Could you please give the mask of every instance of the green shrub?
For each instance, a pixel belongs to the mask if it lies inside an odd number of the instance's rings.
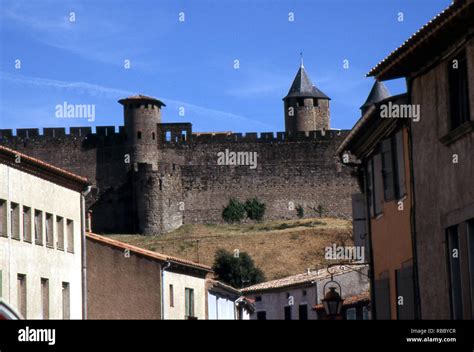
[[[241,202],[234,198],[231,198],[228,205],[224,208],[222,213],[222,217],[225,221],[229,223],[240,222],[245,216],[246,211],[245,206]]]
[[[299,205],[296,208],[298,218],[300,218],[300,219],[304,217],[304,210],[303,206]]]
[[[258,200],[257,198],[253,198],[246,201],[245,206],[246,213],[248,218],[259,221],[263,219],[264,213],[265,213],[266,205]]]

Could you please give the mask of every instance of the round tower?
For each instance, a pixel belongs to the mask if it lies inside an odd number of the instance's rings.
[[[304,68],[303,61],[301,64],[288,93],[283,99],[285,112],[285,131],[293,134],[301,131],[306,132],[318,130],[326,130],[330,129],[329,97],[313,85]]]
[[[157,132],[158,131],[157,124],[161,123],[161,107],[166,105],[158,99],[142,95],[138,95],[119,100],[119,103],[123,105],[124,109],[124,127],[128,145],[130,149],[131,157],[131,163],[148,163],[153,164],[156,160],[157,141],[158,137]]]

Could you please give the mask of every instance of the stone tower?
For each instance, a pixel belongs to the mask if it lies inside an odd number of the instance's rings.
[[[285,131],[294,134],[301,131],[307,132],[317,130],[328,130],[330,126],[329,97],[313,85],[304,67],[302,62],[287,95],[283,100],[285,112]]]
[[[127,139],[127,144],[131,158],[131,163],[148,163],[156,166],[157,140],[157,124],[161,122],[161,107],[166,105],[158,99],[142,95],[138,95],[119,100],[119,103],[123,105],[124,109],[124,126]]]
[[[391,96],[391,94],[383,83],[376,80],[364,104],[360,107],[363,116],[366,113],[370,107],[379,102]]]

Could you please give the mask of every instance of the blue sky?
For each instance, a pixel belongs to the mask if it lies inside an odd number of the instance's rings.
[[[0,128],[94,126],[123,125],[123,111],[117,100],[129,95],[139,93],[160,98],[167,104],[163,111],[163,122],[192,122],[194,131],[213,131],[260,132],[284,130],[282,97],[286,95],[299,66],[299,53],[303,51],[305,67],[315,85],[331,98],[331,128],[351,128],[360,116],[359,106],[363,103],[373,83],[372,78],[364,78],[367,72],[430,19],[450,4],[450,0],[294,0],[212,1],[208,0],[166,1],[80,0],[68,1],[28,0],[0,0]],[[93,123],[83,119],[59,119],[55,117],[55,106],[66,102],[72,104],[96,104],[96,118]],[[393,94],[405,91],[404,81],[399,80],[386,83]],[[183,117],[177,113],[182,105],[186,109]],[[21,69],[15,68],[16,59],[21,61]],[[130,60],[130,70],[124,67],[125,60]],[[343,67],[344,60],[349,60],[349,70]],[[239,60],[240,68],[234,69],[234,60]],[[71,12],[75,14],[75,22],[69,21]],[[294,13],[294,21],[289,21],[289,12]],[[179,21],[180,12],[184,13],[184,22]],[[399,12],[403,13],[403,21],[398,21]]]

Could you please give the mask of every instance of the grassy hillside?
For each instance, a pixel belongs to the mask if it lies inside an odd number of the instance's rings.
[[[152,237],[137,235],[111,235],[110,237],[118,240],[151,250],[195,261],[212,266],[216,249],[223,248],[232,252],[236,250],[248,252],[257,264],[264,272],[268,280],[275,279],[303,272],[310,268],[318,267],[325,264],[324,253],[324,248],[332,243],[351,245],[351,222],[346,220],[327,218],[314,218],[299,220],[271,221],[251,224],[238,224],[232,225],[224,224],[186,225],[170,233],[157,237]]]

